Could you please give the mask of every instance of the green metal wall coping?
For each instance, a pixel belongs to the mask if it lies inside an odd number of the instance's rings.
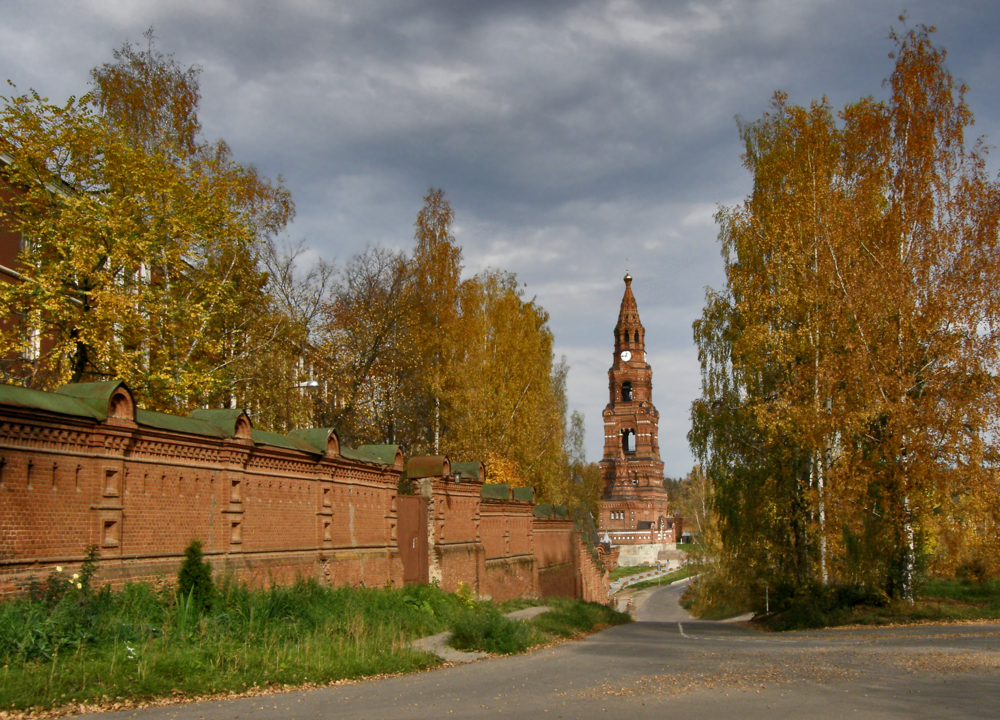
[[[457,472],[462,479],[487,482],[485,469],[482,463],[477,461],[469,462],[455,462],[451,463],[451,470],[453,474]]]
[[[533,512],[535,517],[546,519],[568,519],[568,514],[567,507],[563,505],[554,505],[547,503],[535,505]]]
[[[43,411],[95,420],[104,420],[107,416],[107,409],[102,413],[78,399],[67,394],[47,392],[29,389],[11,385],[0,385],[0,405],[5,405]]]
[[[125,384],[120,380],[66,384],[56,389],[55,394],[72,397],[97,412],[102,420],[107,417],[111,398],[115,391]]]
[[[124,383],[118,380],[103,382],[67,384],[52,392],[34,390],[12,385],[0,384],[0,406],[4,405],[99,421],[107,420],[111,397]],[[196,409],[185,417],[137,408],[135,412],[136,423],[142,426],[178,433],[221,439],[236,438],[238,423],[246,417],[243,409]],[[313,428],[294,430],[285,435],[254,429],[250,428],[250,439],[256,444],[285,448],[314,455],[326,455],[331,436],[336,434],[334,428]],[[395,464],[399,445],[365,445],[358,449],[340,448],[342,457],[367,463],[391,466]],[[339,438],[334,445],[339,447]]]
[[[341,450],[341,455],[345,458],[358,461],[376,464],[385,465],[378,457],[368,452],[361,449],[357,449],[342,447]]]
[[[236,437],[237,423],[240,417],[245,415],[244,409],[197,409],[188,414],[189,418],[205,421],[224,431],[230,437]]]
[[[142,409],[136,409],[136,422],[140,425],[175,432],[192,434],[221,439],[225,439],[229,437],[225,432],[216,426],[203,420],[189,417],[183,417]]]
[[[325,454],[329,445],[331,435],[336,436],[335,428],[304,428],[292,430],[288,433],[288,437],[298,438],[306,442],[317,450]],[[339,448],[339,438],[337,438],[337,444]]]
[[[508,484],[488,484],[483,484],[481,491],[481,497],[486,499],[503,500],[511,500],[510,487]]]
[[[314,455],[325,455],[327,449],[320,450],[310,443],[300,438],[296,437],[288,436],[277,433],[253,429],[251,432],[251,439],[256,444],[266,445],[296,450]]]
[[[516,487],[512,488],[513,498],[515,500],[523,502],[529,502],[533,503],[535,499],[535,491],[533,486],[528,486],[526,487]]]
[[[394,465],[396,461],[396,454],[399,449],[399,445],[383,444],[378,445],[363,445],[358,448],[359,451],[366,453],[378,459],[378,462],[385,465]]]
[[[406,468],[406,476],[410,479],[416,479],[432,477],[441,477],[450,473],[451,464],[447,456],[441,455],[436,456],[422,456],[412,457],[407,461]]]

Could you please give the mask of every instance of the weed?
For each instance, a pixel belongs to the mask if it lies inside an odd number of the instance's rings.
[[[473,592],[469,584],[464,582],[459,582],[454,594],[458,598],[462,605],[468,609],[472,609],[475,605],[475,601]]]

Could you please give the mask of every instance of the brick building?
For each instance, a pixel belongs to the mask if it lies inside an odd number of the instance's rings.
[[[618,564],[625,566],[656,562],[661,552],[674,549],[682,531],[682,520],[671,510],[663,483],[663,463],[660,459],[658,439],[658,412],[652,402],[652,368],[646,361],[645,334],[631,287],[632,276],[625,274],[625,289],[614,334],[613,364],[609,370],[609,402],[603,413],[605,443],[604,456],[600,463],[604,486],[603,495],[599,503],[599,525],[601,541],[618,550]]]

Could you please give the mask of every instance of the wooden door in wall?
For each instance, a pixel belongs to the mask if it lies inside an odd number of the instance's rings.
[[[397,500],[397,541],[403,568],[404,584],[428,583],[429,577],[427,519],[428,503],[426,498],[418,495],[398,495]]]

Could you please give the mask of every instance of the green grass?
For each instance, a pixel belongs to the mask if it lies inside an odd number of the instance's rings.
[[[533,646],[544,642],[544,638],[527,623],[505,617],[499,610],[492,608],[487,611],[468,615],[460,619],[455,623],[450,644],[458,650],[471,650],[505,655],[523,652]]]
[[[604,605],[563,598],[550,598],[542,602],[551,610],[526,621],[515,620],[504,617],[499,610],[491,610],[459,619],[454,628],[451,646],[461,650],[474,650],[499,654],[511,654],[524,651],[531,647],[558,639],[578,637],[610,626],[631,622],[631,616],[626,613],[620,613]]]
[[[640,590],[646,588],[666,585],[671,583],[688,577],[694,573],[693,567],[687,566],[662,576],[628,586],[626,590],[631,591]]]
[[[943,602],[955,604],[970,604],[988,612],[1000,614],[1000,579],[995,579],[980,583],[957,579],[945,580],[936,579],[926,581],[919,590],[919,598],[925,602]]]
[[[72,703],[98,703],[121,698],[140,700],[163,696],[239,692],[255,686],[322,684],[338,679],[409,671],[437,664],[437,658],[408,649],[407,641],[451,628],[459,619],[474,613],[462,599],[430,586],[413,586],[401,589],[328,588],[309,580],[290,586],[255,591],[235,583],[223,583],[211,611],[201,614],[169,588],[158,589],[146,584],[131,584],[116,592],[89,593],[84,590],[13,599],[0,604],[0,710],[47,708]]]
[[[560,598],[553,598],[544,602],[553,609],[527,621],[535,629],[553,637],[564,638],[576,637],[611,626],[633,622],[629,613],[620,613],[610,607],[598,604]]]
[[[178,596],[172,588],[130,583],[114,593],[107,587],[96,593],[56,577],[33,589],[32,595],[0,602],[0,712],[48,709],[73,704],[106,705],[119,701],[135,702],[168,696],[197,696],[243,692],[256,687],[324,684],[341,679],[411,671],[439,664],[438,657],[408,649],[408,641],[452,629],[460,646],[500,654],[519,652],[555,637],[570,637],[630,619],[602,606],[570,600],[518,599],[504,604],[503,612],[544,602],[555,609],[527,623],[504,618],[496,604],[472,600],[468,592],[449,594],[429,584],[398,589],[330,588],[308,580],[289,586],[253,590],[233,581],[222,582],[208,611],[200,612],[197,603]]]
[[[833,588],[821,594],[805,594],[782,606],[779,611],[762,618],[760,622],[771,629],[784,630],[855,625],[877,625],[986,620],[1000,620],[1000,580],[978,583],[960,579],[934,579],[924,582],[918,589],[913,604],[898,600],[890,601],[884,595],[868,596],[854,592],[849,588]]]
[[[626,577],[655,569],[655,566],[639,565],[640,566],[617,567],[610,572],[610,580],[613,581]]]

